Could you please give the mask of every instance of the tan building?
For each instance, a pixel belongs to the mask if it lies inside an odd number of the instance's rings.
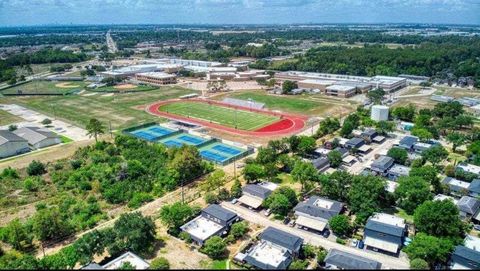
[[[336,96],[338,97],[347,98],[355,95],[356,93],[356,87],[352,86],[342,85],[332,85],[327,87],[326,88],[326,95]]]
[[[304,79],[306,80],[298,81],[297,84],[299,88],[319,89],[322,93],[325,93],[327,87],[332,85],[335,84],[335,81],[331,80],[327,80],[309,79]]]
[[[135,75],[136,80],[140,82],[156,86],[172,84],[176,84],[176,76],[172,74],[169,74],[161,72],[148,72],[144,73],[139,73]]]

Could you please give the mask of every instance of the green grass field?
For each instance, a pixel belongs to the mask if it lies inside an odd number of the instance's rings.
[[[12,124],[11,123],[17,122],[22,120],[21,118],[11,114],[3,110],[0,110],[0,126]]]
[[[145,85],[139,85],[134,87],[126,89],[119,89],[114,87],[116,86],[107,86],[94,89],[92,89],[92,91],[99,92],[112,92],[131,91],[137,91],[139,92],[144,91],[148,91],[158,89],[158,87],[151,86]]]
[[[84,128],[87,122],[92,118],[96,118],[102,122],[107,127],[111,123],[113,129],[121,129],[147,122],[157,121],[161,121],[161,118],[152,115],[141,109],[136,109],[134,107],[148,104],[158,100],[163,100],[170,99],[196,92],[188,89],[177,87],[161,87],[160,89],[146,92],[118,94],[113,96],[105,97],[101,95],[86,96],[80,95],[54,96],[10,96],[0,97],[0,103],[13,103],[18,104],[42,113],[52,118],[55,117]]]
[[[232,95],[233,98],[237,98],[245,100],[251,99],[256,102],[266,103],[264,104],[270,109],[276,109],[284,111],[294,112],[299,113],[307,113],[310,111],[317,111],[323,108],[326,108],[327,105],[321,102],[310,100],[304,99],[299,97],[291,96],[278,96],[268,95],[264,93],[254,92],[239,93],[241,94]]]
[[[3,94],[20,94],[18,93],[27,94],[64,94],[76,90],[80,90],[85,87],[86,83],[82,81],[63,81],[59,82],[53,81],[33,81],[6,89],[1,92]]]
[[[270,115],[251,112],[247,111],[237,110],[230,108],[199,102],[177,102],[164,105],[159,108],[159,110],[173,114],[179,115],[202,120],[206,120],[226,126],[243,130],[255,130],[279,120],[279,117]]]

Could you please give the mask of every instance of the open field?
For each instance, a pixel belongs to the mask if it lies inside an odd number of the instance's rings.
[[[8,125],[12,123],[19,122],[17,121],[22,121],[22,119],[3,110],[0,110],[0,126]]]
[[[144,122],[159,121],[158,116],[153,116],[147,113],[141,108],[134,108],[136,107],[151,103],[153,101],[175,98],[190,93],[194,91],[176,87],[166,87],[156,90],[147,92],[137,93],[116,94],[111,96],[94,95],[90,96],[74,95],[64,96],[4,97],[0,98],[0,103],[12,104],[10,103],[18,104],[45,114],[49,116],[61,119],[81,127],[85,127],[86,123],[92,118],[96,118],[103,122],[107,127],[111,123],[113,129],[120,129],[135,125]]]
[[[84,88],[86,84],[81,81],[64,81],[60,82],[50,81],[34,81],[23,84],[10,88],[6,89],[1,92],[4,94],[63,94],[71,92],[76,90],[80,90]]]
[[[113,92],[132,91],[147,91],[154,90],[158,89],[158,87],[143,85],[123,84],[124,85],[108,86],[102,87],[94,89],[91,91],[102,92]]]
[[[258,113],[234,109],[220,106],[197,102],[178,102],[174,103],[166,104],[158,108],[160,110],[166,112],[183,116],[206,120],[230,127],[251,131],[255,130],[279,120],[279,117]]]

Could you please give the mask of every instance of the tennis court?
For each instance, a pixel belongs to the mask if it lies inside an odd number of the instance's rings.
[[[154,141],[160,138],[173,133],[177,131],[163,127],[159,125],[153,125],[155,126],[151,126],[137,130],[130,132],[130,133],[139,138],[150,141]]]
[[[208,141],[209,139],[204,138],[185,133],[182,133],[174,135],[162,139],[158,141],[168,147],[180,147],[183,145],[188,145],[197,146],[204,143]]]
[[[211,161],[215,163],[224,165],[229,163],[238,158],[243,156],[247,152],[246,150],[219,142],[215,142],[202,147],[199,151],[201,156],[205,159]]]

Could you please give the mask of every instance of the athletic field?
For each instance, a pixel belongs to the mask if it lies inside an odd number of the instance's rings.
[[[242,130],[253,131],[278,121],[280,118],[272,115],[246,111],[227,107],[200,102],[183,102],[179,101],[179,102],[170,103],[162,105],[158,108],[159,111],[191,118],[207,121]]]

